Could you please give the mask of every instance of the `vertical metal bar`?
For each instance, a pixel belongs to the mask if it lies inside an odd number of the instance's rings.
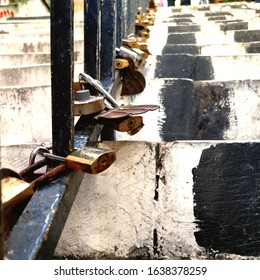
[[[73,106],[73,93],[74,59],[73,34],[73,17],[74,13],[73,4],[73,0],[56,0],[51,2],[51,71],[52,93],[52,138],[53,152],[58,155],[65,156],[74,148],[74,129]]]
[[[4,237],[3,230],[3,215],[2,198],[2,194],[1,177],[1,173],[0,176],[0,260],[3,260],[4,258],[4,239],[3,235]]]
[[[127,31],[126,29],[127,35],[134,33],[135,33],[135,18],[137,7],[137,3],[134,1],[128,1],[127,4],[127,12],[126,16],[127,20],[127,27],[126,25]]]
[[[101,11],[101,31],[100,54],[100,65],[101,69],[100,74],[100,79],[105,89],[109,90],[114,80],[114,66],[116,46],[116,1],[114,0],[102,0]]]
[[[100,80],[100,66],[99,51],[100,53],[99,44],[100,39],[99,36],[100,32],[99,19],[100,9],[101,3],[100,5],[100,0],[85,0],[84,3],[84,72],[85,72],[94,78]]]
[[[122,31],[123,27],[122,22],[122,14],[123,10],[122,0],[117,0],[116,5],[117,3],[116,9],[117,13],[116,22],[116,47],[120,48],[122,40]]]

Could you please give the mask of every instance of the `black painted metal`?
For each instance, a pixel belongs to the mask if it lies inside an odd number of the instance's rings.
[[[2,191],[1,182],[0,184],[0,259],[1,261],[4,257],[4,246],[3,229],[3,219],[2,198],[1,199],[2,195]],[[0,180],[1,178],[1,173],[0,175]]]
[[[14,260],[52,259],[56,246],[79,188],[84,175],[83,173],[74,171],[75,172],[68,171],[68,174],[61,177],[55,181],[38,189],[26,207],[5,243],[5,254],[6,258]],[[84,146],[88,143],[96,142],[101,132],[102,126],[89,124],[90,123],[89,119],[82,117],[75,127],[76,132],[78,148]],[[87,134],[82,135],[83,131]]]
[[[127,36],[133,33],[135,33],[135,18],[137,7],[137,5],[135,1],[127,1],[126,4],[126,9],[127,9],[125,17],[126,23],[126,34]]]
[[[100,54],[100,80],[103,86],[107,90],[109,90],[114,80],[114,72],[115,74],[114,66],[116,47],[115,41],[116,39],[116,0],[108,0],[102,1],[101,8],[101,29]]]
[[[117,0],[116,3],[116,47],[120,48],[122,39],[122,22],[123,4],[123,0]]]
[[[91,76],[96,79],[100,80],[100,61],[99,54],[100,50],[99,46],[100,36],[100,28],[98,20],[99,20],[100,6],[100,0],[85,0],[84,3],[84,38],[85,42],[84,47],[84,71]]]
[[[51,66],[52,98],[52,137],[53,153],[63,156],[67,156],[74,147],[74,141],[73,137],[74,129],[73,104],[72,100],[73,94],[74,57],[73,52],[74,51],[73,44],[73,0],[58,0],[54,1],[51,1]]]

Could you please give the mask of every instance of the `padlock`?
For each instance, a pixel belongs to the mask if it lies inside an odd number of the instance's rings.
[[[148,58],[148,54],[138,48],[133,48],[131,49],[135,52],[141,57],[146,60]]]
[[[87,89],[81,89],[76,92],[74,103],[74,116],[90,115],[96,113],[100,112],[105,109],[104,97],[102,96],[92,96],[90,95],[90,91]]]
[[[43,155],[49,159],[61,162],[67,169],[71,169],[83,172],[92,174],[96,174],[102,172],[112,165],[112,164],[116,159],[116,154],[114,150],[109,150],[91,147],[85,147],[85,148],[77,150],[73,152],[69,155],[66,158],[51,154],[47,153]]]
[[[3,240],[9,234],[13,227],[16,223],[24,208],[27,204],[29,202],[30,198],[33,194],[33,192],[28,183],[20,179],[13,177],[6,177],[1,180],[2,194],[2,198],[3,220]]]
[[[134,49],[138,49],[144,52],[148,55],[151,55],[151,53],[149,52],[147,43],[143,42],[138,42],[136,38],[134,37],[129,37],[131,38],[123,39],[122,40],[122,45],[132,49],[134,51],[136,50]],[[147,58],[146,56],[145,60]]]
[[[117,48],[117,52],[119,57],[125,58],[130,57],[134,62],[135,67],[138,69],[143,69],[147,63],[146,60],[135,52],[128,48],[122,46],[119,48]]]
[[[107,125],[107,126],[111,127],[111,128],[121,132],[127,132],[134,131],[140,127],[144,126],[143,125],[143,118],[140,116],[126,116],[128,117],[118,118],[114,118],[116,119],[110,118],[99,118],[97,122],[101,124]]]
[[[124,59],[116,59],[115,62],[115,68],[118,70],[126,68],[130,65],[129,64],[128,60]]]
[[[137,39],[134,37],[129,37],[131,38],[123,39],[122,40],[122,45],[132,48],[137,48],[138,46]]]
[[[44,156],[50,160],[56,160],[62,163],[43,174],[30,182],[24,181],[17,172],[4,168],[0,170],[1,178],[2,196],[2,204],[4,216],[4,236],[6,236],[14,225],[21,214],[24,208],[39,186],[52,181],[71,169],[88,173],[95,174],[99,173],[107,169],[116,159],[116,154],[114,150],[99,149],[91,147],[86,147],[82,149],[75,151],[65,158],[53,155],[49,153],[43,153]],[[27,173],[22,171],[19,173]]]
[[[29,183],[21,179],[15,177],[7,176],[1,180],[2,192],[2,201],[4,213],[6,213],[10,211],[13,207],[19,203],[22,203],[26,200],[33,195],[34,192],[32,188]]]

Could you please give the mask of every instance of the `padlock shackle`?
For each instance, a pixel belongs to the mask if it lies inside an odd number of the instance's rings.
[[[97,80],[96,80],[87,74],[85,73],[80,73],[79,75],[79,79],[82,79],[90,84],[100,92],[106,100],[108,100],[110,104],[111,104],[113,108],[118,108],[119,106],[119,105],[115,99],[102,87],[101,83]]]

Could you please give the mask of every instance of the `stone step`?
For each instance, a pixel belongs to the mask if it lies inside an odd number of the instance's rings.
[[[157,67],[155,72],[155,76],[161,78],[189,78],[195,80],[220,80],[218,81],[249,79],[259,79],[259,74],[256,70],[260,62],[260,54],[252,54],[232,56],[231,55],[215,56],[192,55],[188,54],[175,54],[173,55],[169,55],[157,56]]]
[[[174,14],[184,13],[185,14],[193,14],[197,12],[210,13],[227,12],[231,12],[232,14],[237,13],[244,13],[246,12],[258,14],[259,12],[259,7],[258,3],[254,2],[236,2],[234,3],[230,2],[227,2],[223,3],[211,4],[201,5],[174,7],[169,7],[169,11],[171,15]]]
[[[260,35],[260,30],[240,30],[238,31],[216,32],[190,32],[174,33],[170,33],[167,38],[167,44],[195,44],[199,45],[220,44],[245,43],[247,43],[259,41]]]
[[[15,86],[9,87],[0,87],[1,127],[0,140],[1,146],[21,145],[31,143],[44,143],[42,142],[50,143],[52,135],[51,134],[52,130],[51,125],[51,89],[50,85],[40,85],[42,86],[24,87]]]
[[[217,23],[222,21],[233,20],[253,20],[257,18],[259,18],[259,14],[254,10],[246,9],[242,9],[240,10],[235,10],[237,11],[232,10],[231,12],[194,12],[191,14],[179,14],[171,15],[164,19],[164,23],[171,23],[180,24],[181,22],[188,23],[198,23],[202,24],[213,23]]]
[[[11,87],[20,86],[28,86],[51,85],[51,72],[50,63],[45,63],[47,64],[43,64],[24,66],[19,66],[8,68],[0,68],[0,82],[1,86],[7,86]],[[83,62],[74,62],[74,76],[75,80],[78,80],[78,74],[83,72],[84,65]]]
[[[28,34],[37,32],[38,33],[42,31],[50,31],[50,21],[49,19],[37,20],[29,20],[25,19],[21,20],[10,20],[10,19],[6,21],[0,21],[0,30],[3,30],[11,34],[12,33],[16,33],[14,34],[21,33]],[[82,30],[84,25],[82,21],[75,21],[74,24],[74,30],[78,30],[76,29]]]
[[[202,24],[182,25],[168,25],[168,33],[197,32],[210,32],[227,31],[238,30],[236,31],[243,30],[259,30],[260,28],[260,20],[254,21],[246,21],[238,20],[236,21],[231,21],[219,22],[212,24],[208,24],[200,25]]]
[[[160,121],[161,125],[161,135],[163,141],[190,140],[233,140],[237,139],[246,140],[253,139],[257,140],[260,136],[260,118],[259,114],[260,100],[259,88],[260,86],[260,80],[250,80],[218,81],[193,81],[189,79],[166,79],[164,85],[161,90],[160,97],[164,118]]]
[[[260,220],[260,211],[255,203],[259,202],[259,177],[260,171],[259,160],[260,145],[258,141],[245,143],[238,140],[227,143],[223,141],[184,141],[169,143],[155,143],[140,141],[104,142],[99,144],[100,148],[114,149],[117,154],[117,161],[104,173],[93,176],[86,174],[73,207],[66,224],[55,252],[56,258],[71,258],[84,259],[88,258],[131,259],[189,259],[194,260],[211,258],[222,259],[239,259],[254,258],[259,259],[260,248],[259,244],[260,236],[257,230]],[[104,182],[108,184],[104,189]],[[217,254],[211,255],[215,250]]]
[[[16,43],[11,40],[10,41],[1,43],[0,48],[0,54],[11,53],[17,54],[18,53],[46,53],[50,53],[50,41],[48,40],[41,40],[41,38],[36,38],[38,39],[20,41]],[[74,50],[77,51],[82,51],[84,46],[84,39],[74,40]]]
[[[163,56],[165,54],[175,54],[182,53],[197,55],[197,54],[204,55],[211,55],[215,56],[220,55],[243,55],[253,53],[260,53],[260,40],[259,42],[245,43],[222,44],[205,45],[189,44],[167,44],[163,47],[162,52]]]
[[[13,66],[35,65],[42,64],[50,63],[50,53],[21,53],[17,54],[0,54],[0,58],[1,64],[0,68],[5,67],[5,68]],[[75,61],[83,61],[83,54],[80,52],[76,52],[75,51],[74,56]]]

